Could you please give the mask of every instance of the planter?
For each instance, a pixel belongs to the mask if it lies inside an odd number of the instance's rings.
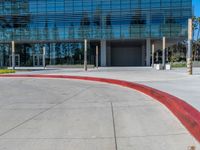
[[[154,64],[154,68],[157,70],[162,70],[162,64]]]
[[[166,70],[171,70],[171,64],[166,64],[165,67]]]

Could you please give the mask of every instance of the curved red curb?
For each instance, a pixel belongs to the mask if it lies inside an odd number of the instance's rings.
[[[125,81],[120,80],[103,78],[91,77],[76,76],[60,75],[0,75],[0,77],[17,77],[22,78],[20,77],[33,78],[58,78],[73,79],[84,80],[95,81],[113,84],[122,86],[130,88],[141,92],[157,100],[166,106],[181,122],[188,130],[197,140],[199,143],[200,141],[200,112],[196,109],[190,105],[179,98],[176,97],[167,93],[141,84]]]

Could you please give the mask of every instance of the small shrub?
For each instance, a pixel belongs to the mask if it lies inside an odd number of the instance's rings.
[[[15,73],[15,70],[2,69],[0,69],[0,74]]]
[[[173,62],[172,65],[173,68],[176,68],[187,67],[187,63],[185,62]]]

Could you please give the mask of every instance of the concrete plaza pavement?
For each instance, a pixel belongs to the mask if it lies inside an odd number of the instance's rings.
[[[108,84],[85,81],[61,79],[46,79],[0,78],[0,138],[0,150],[63,150],[131,150],[135,149],[140,150],[187,150],[189,146],[195,145],[197,149],[200,149],[200,145],[188,132],[181,124],[175,116],[166,108],[158,102],[143,94],[127,88]]]
[[[150,67],[106,67],[104,68],[94,69],[90,69],[86,72],[82,69],[60,69],[54,68],[56,69],[50,69],[43,71],[23,72],[23,71],[16,73],[19,74],[53,74],[70,75],[83,76],[96,77],[109,78],[122,80],[139,83],[167,92],[182,99],[200,111],[200,68],[194,68],[193,72],[195,73],[191,76],[187,74],[187,69],[185,68],[181,68],[170,70],[164,70],[158,71]]]

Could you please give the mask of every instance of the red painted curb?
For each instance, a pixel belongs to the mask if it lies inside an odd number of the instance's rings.
[[[56,78],[75,79],[82,80],[95,81],[113,84],[122,86],[130,88],[141,92],[155,99],[165,105],[181,122],[188,130],[197,140],[199,143],[200,141],[200,112],[196,109],[181,99],[167,93],[141,84],[130,82],[120,80],[103,78],[91,77],[76,76],[60,75],[0,75],[0,77],[13,77],[18,78],[16,77],[23,78]]]

